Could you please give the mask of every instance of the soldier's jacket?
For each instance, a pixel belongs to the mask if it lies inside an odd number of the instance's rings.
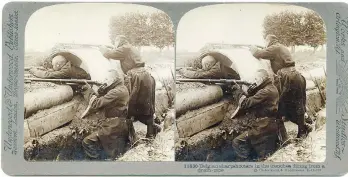
[[[106,93],[105,95],[98,96],[93,102],[91,105],[91,109],[95,110],[104,109],[106,118],[121,117],[125,118],[127,117],[129,98],[129,94],[127,88],[121,79],[120,79],[114,83],[107,88]],[[86,100],[90,100],[94,92],[90,89],[88,89],[84,94]]]
[[[254,115],[255,119],[251,121],[251,126],[248,130],[247,136],[246,138],[250,140],[251,145],[260,156],[264,156],[268,152],[274,151],[270,148],[276,148],[276,143],[278,130],[278,126],[275,117],[277,112],[278,106],[279,96],[277,88],[273,85],[270,79],[265,82],[259,86],[259,90],[253,95],[247,97],[241,104],[241,109],[243,113],[247,112]],[[267,147],[267,149],[264,148]]]
[[[144,63],[141,58],[139,51],[134,47],[129,44],[125,44],[120,47],[118,47],[112,50],[108,50],[103,53],[103,56],[109,59],[114,59],[120,61],[122,70],[126,75],[125,80],[125,84],[127,87],[130,94],[129,107],[129,116],[153,115],[155,111],[155,81],[151,74],[144,69]]]
[[[91,79],[90,75],[85,71],[83,69],[72,65],[71,62],[67,62],[60,70],[56,71],[52,70],[53,69],[45,70],[41,70],[37,69],[31,70],[32,74],[36,76],[37,77],[41,78],[60,79]]]
[[[276,43],[272,44],[268,47],[264,49],[260,50],[258,50],[253,54],[255,58],[260,58],[270,60],[271,66],[272,69],[274,73],[277,73],[278,71],[279,70],[286,67],[295,66],[295,63],[292,58],[291,54],[287,48],[283,45],[279,43]]]
[[[273,84],[271,80],[272,79],[268,79],[257,88],[255,89],[258,89],[256,93],[255,94],[248,97],[243,101],[241,105],[241,109],[248,112],[252,112],[254,113],[256,117],[263,117],[274,116],[278,109],[279,94],[277,89]]]
[[[137,67],[139,68],[135,68],[128,71],[125,78],[125,85],[126,85],[128,89],[130,94],[129,107],[129,114],[130,116],[153,115],[155,111],[155,87],[156,85],[155,80],[147,70],[143,67]]]
[[[91,104],[91,109],[93,110],[104,109],[105,115],[105,119],[101,121],[102,123],[100,128],[94,133],[100,141],[102,146],[107,153],[111,156],[116,156],[115,152],[119,151],[119,148],[124,148],[125,144],[129,143],[131,136],[134,136],[134,128],[131,120],[127,119],[129,95],[128,91],[124,84],[122,80],[118,80],[107,88],[105,95],[98,96]],[[85,99],[89,101],[93,94],[93,90],[89,89],[84,92]]]
[[[131,69],[135,68],[136,67],[144,66],[144,63],[141,58],[139,51],[134,47],[129,44],[125,44],[120,47],[115,48],[112,50],[108,50],[103,53],[103,56],[106,58],[110,59],[119,60],[121,65],[121,67],[124,73],[126,73]]]
[[[217,62],[211,69],[207,71],[200,69],[192,71],[192,70],[183,69],[179,71],[181,75],[182,75],[185,77],[195,79],[240,79],[239,75],[231,68],[225,66],[219,62]]]

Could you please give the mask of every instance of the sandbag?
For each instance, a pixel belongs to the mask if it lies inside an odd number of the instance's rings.
[[[74,117],[78,116],[77,113],[77,109],[79,105],[80,101],[80,100],[75,99],[71,101],[40,112],[32,116],[25,120],[24,121],[24,141],[26,142],[31,138],[38,137],[51,131],[71,121]]]
[[[25,118],[26,118],[33,114],[34,113],[40,110],[46,109],[66,102],[71,100],[73,97],[73,91],[71,87],[66,85],[58,85],[54,87],[50,87],[43,89],[38,89],[31,92],[28,92],[24,94],[24,98]]]
[[[204,106],[207,105],[218,102],[223,96],[223,92],[220,86],[214,85],[201,85],[200,87],[196,87],[189,89],[184,89],[180,91],[180,90],[176,92],[175,105],[176,113],[177,117],[182,114],[190,110],[193,110]]]
[[[186,113],[186,114],[180,116],[176,122],[178,133],[178,134],[180,138],[189,137],[210,127],[222,121],[227,111],[228,105],[231,103],[227,100],[221,100],[223,101],[203,107]]]

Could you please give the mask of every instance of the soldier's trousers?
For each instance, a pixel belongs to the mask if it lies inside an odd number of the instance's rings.
[[[83,139],[82,145],[86,153],[90,158],[109,157],[115,158],[126,151],[130,142],[132,142],[132,132],[134,131],[133,122],[130,120],[123,118],[106,118],[100,128]]]
[[[82,145],[86,154],[91,158],[96,158],[100,157],[100,155],[103,149],[101,143],[98,138],[97,133],[98,132],[94,132],[83,139]]]
[[[304,77],[293,67],[287,67],[289,68],[284,68],[278,71],[277,74],[279,78],[279,82],[276,85],[280,94],[279,107],[279,114],[285,117],[292,122],[298,125],[298,137],[306,133],[307,129],[305,122],[306,102],[306,81]]]
[[[234,149],[240,160],[247,159],[251,157],[255,157],[262,158],[266,157],[269,154],[274,152],[277,146],[279,141],[278,134],[278,125],[275,119],[270,119],[266,120],[264,119],[263,123],[261,122],[256,122],[250,130],[244,132],[238,136],[233,140],[232,145]]]

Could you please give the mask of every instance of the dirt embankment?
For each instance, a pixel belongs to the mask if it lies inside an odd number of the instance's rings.
[[[86,108],[86,103],[80,98],[77,99],[81,99],[81,104],[77,107],[76,116],[71,122],[56,129],[40,137],[31,139],[24,145],[25,153],[25,159],[31,161],[54,160],[58,161],[83,160],[90,160],[85,154],[82,148],[81,143],[84,137],[95,131],[99,128],[100,124],[104,118],[103,113],[101,111],[81,119],[79,117]],[[161,126],[164,131],[160,132],[154,141],[149,141],[145,139],[146,131],[146,125],[136,121],[134,124],[137,136],[141,139],[134,145],[128,145],[132,147],[121,157],[117,159],[107,159],[103,158],[98,160],[110,160],[133,161],[145,161],[149,160],[158,161],[171,161],[174,157],[174,151],[172,150],[174,147],[174,132],[172,126],[174,122],[174,113],[170,114],[170,110],[165,115],[161,124]]]
[[[297,131],[297,125],[290,122],[286,122],[285,124],[289,137],[292,141],[292,143],[280,149],[269,157],[265,162],[324,162],[326,157],[326,123],[325,125],[326,119],[326,110],[324,107],[316,116],[315,123],[313,127],[313,131],[306,138],[302,139],[296,139]]]

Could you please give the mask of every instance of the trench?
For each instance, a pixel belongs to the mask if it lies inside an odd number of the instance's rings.
[[[54,106],[48,109],[42,110],[25,120],[30,121],[32,127],[27,132],[25,136],[24,153],[24,159],[28,161],[78,161],[91,160],[85,154],[81,144],[84,137],[97,130],[100,122],[99,120],[104,118],[102,110],[93,114],[88,115],[83,119],[79,118],[87,107],[87,104],[81,95],[75,95],[72,100],[62,104]],[[165,92],[159,89],[156,93],[156,114],[158,118],[156,120],[158,124],[165,120],[161,115],[166,115],[170,103]],[[146,132],[140,127],[135,127],[137,135],[140,137],[145,137]],[[105,155],[103,155],[99,158],[93,160],[111,160]],[[130,149],[129,143],[123,150],[125,152]],[[47,129],[54,125],[57,126],[53,130]],[[37,127],[37,131],[33,133],[33,127]],[[43,131],[46,127],[47,132]],[[137,129],[141,129],[141,131],[137,131]]]
[[[183,135],[177,139],[175,143],[175,160],[178,161],[226,161],[237,161],[237,157],[232,146],[232,140],[243,131],[242,125],[252,118],[250,115],[241,115],[236,117],[233,122],[225,121],[237,107],[230,102],[225,101],[230,98],[224,98],[219,102],[214,104],[228,104],[228,108],[222,113],[225,114],[224,118],[219,118],[210,126],[198,132],[188,136],[183,136],[186,134],[179,131],[184,131],[179,129],[177,130]],[[311,119],[311,121],[316,121],[316,116],[317,112],[321,110],[325,105],[325,100],[323,101],[320,95],[321,93],[317,88],[307,88],[307,113]],[[213,117],[206,112],[198,110],[201,114],[197,113],[191,117],[198,117],[201,119],[209,119],[208,123],[213,121]],[[234,131],[230,134],[230,132],[226,131],[226,127],[233,127]],[[214,107],[215,106],[209,105],[204,108],[200,108],[201,110]],[[184,114],[177,119],[187,119]],[[251,161],[258,161],[258,159],[251,159]],[[190,131],[195,128],[191,127]],[[325,124],[325,122],[321,122],[321,124]],[[196,124],[201,123],[196,121]],[[316,122],[311,125],[317,124]],[[191,114],[190,112],[185,114]],[[214,115],[218,115],[215,112]]]

